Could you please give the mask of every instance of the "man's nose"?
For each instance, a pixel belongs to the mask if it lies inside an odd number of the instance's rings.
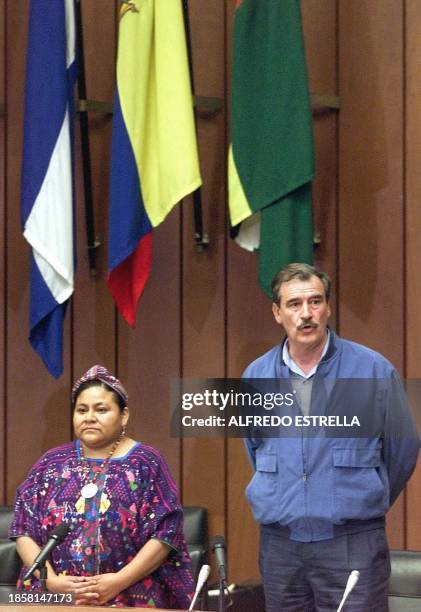
[[[309,305],[305,302],[303,302],[301,312],[300,314],[301,318],[306,319],[310,318],[312,316],[311,314]]]

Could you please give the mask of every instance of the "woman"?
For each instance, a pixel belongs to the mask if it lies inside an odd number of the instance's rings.
[[[95,365],[75,383],[72,391],[74,442],[50,450],[35,464],[25,482],[19,486],[10,536],[17,539],[17,549],[25,567],[21,572],[20,585],[26,568],[31,564],[53,529],[63,521],[72,527],[63,542],[56,547],[47,566],[48,576],[46,585],[49,591],[57,593],[73,592],[78,604],[174,608],[188,608],[194,588],[191,571],[191,565],[182,530],[182,513],[176,487],[165,463],[157,451],[126,436],[125,429],[129,416],[127,393],[121,383],[103,367]],[[35,576],[25,588],[40,589],[40,582]]]

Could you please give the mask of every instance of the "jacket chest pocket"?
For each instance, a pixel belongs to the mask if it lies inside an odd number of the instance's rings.
[[[340,449],[336,448],[333,452],[333,505],[335,522],[343,522],[347,520],[363,520],[383,516],[388,508],[388,500],[389,494],[387,484],[383,482],[379,474],[382,463],[379,449],[353,448]]]
[[[256,470],[268,474],[272,474],[277,473],[277,455],[274,453],[257,453],[256,458]]]

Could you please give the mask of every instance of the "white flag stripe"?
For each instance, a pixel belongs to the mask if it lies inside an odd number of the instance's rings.
[[[75,46],[76,40],[75,25],[74,4],[74,0],[65,0],[65,11],[66,33],[66,61],[67,69],[74,62],[75,58]]]
[[[72,181],[70,151],[69,122],[69,113],[67,111],[41,188],[25,226],[24,236],[34,249],[34,253],[39,270],[51,292],[58,303],[63,303],[73,293],[73,281],[74,271],[72,242],[67,238],[73,234],[72,194]]]
[[[257,250],[260,245],[260,234],[261,216],[260,211],[248,217],[243,221],[241,223],[238,235],[236,236],[235,240],[242,248],[251,252]]]

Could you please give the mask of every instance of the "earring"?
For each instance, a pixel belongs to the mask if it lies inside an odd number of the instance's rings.
[[[126,427],[127,426],[123,425],[121,433],[121,438],[123,438],[126,434]]]

